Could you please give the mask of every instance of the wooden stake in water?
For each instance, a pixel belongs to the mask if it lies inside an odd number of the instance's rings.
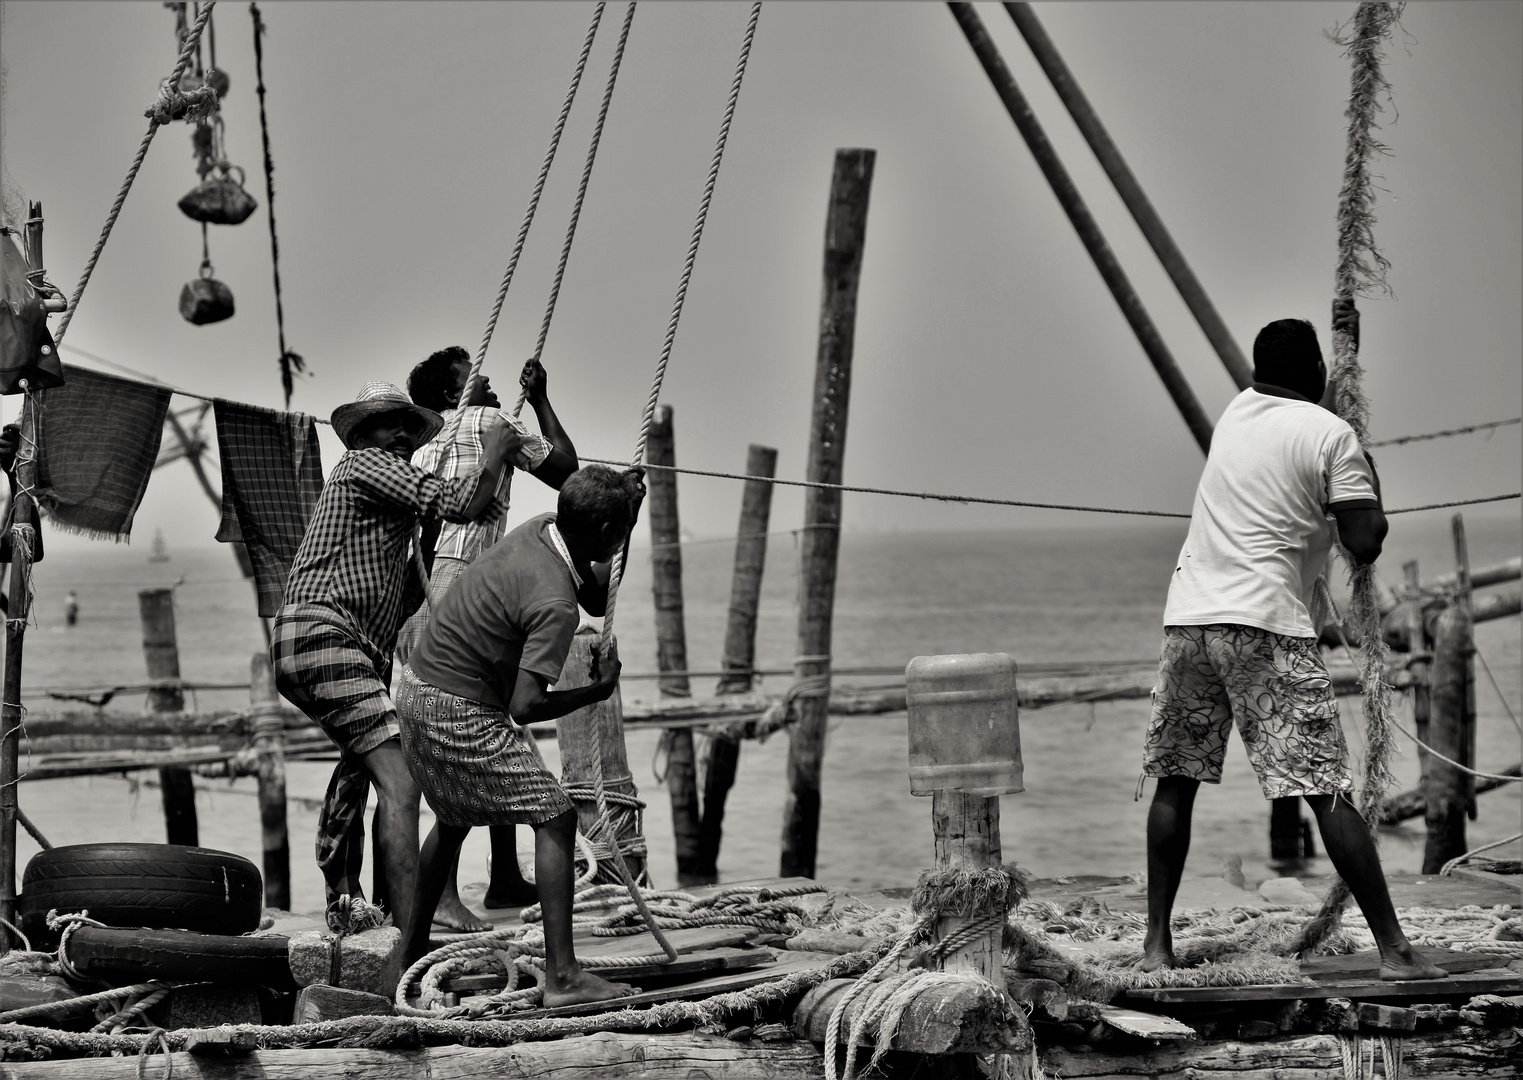
[[[139,602],[145,660],[149,679],[178,682],[180,677],[172,589],[162,588],[139,591]],[[194,846],[198,844],[198,826],[193,779],[190,769],[183,767],[167,767],[159,769],[167,843]],[[150,689],[146,699],[149,712],[183,712],[184,692],[177,684]]]
[[[257,652],[252,655],[250,692],[251,716],[250,724],[257,761],[258,801],[260,810],[265,901],[266,908],[291,910],[290,852],[287,813],[284,743],[284,723],[270,658],[268,652]]]
[[[857,293],[860,279],[875,151],[870,149],[840,149],[836,153],[825,233],[824,277],[807,479],[839,485],[842,479],[854,342]],[[841,491],[813,488],[806,491],[804,532],[802,540],[797,678],[828,675],[841,511]],[[782,876],[815,876],[821,798],[820,787],[829,694],[798,697],[798,724],[791,730],[779,871]]]

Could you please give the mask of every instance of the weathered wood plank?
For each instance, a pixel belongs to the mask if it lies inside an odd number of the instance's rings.
[[[600,969],[600,974],[615,980],[641,984],[730,971],[738,971],[762,967],[774,963],[778,954],[767,948],[738,949],[734,948],[716,948],[680,956],[677,961],[667,964],[653,963],[636,968]],[[473,974],[443,980],[440,985],[441,990],[464,996],[497,992],[507,986],[507,975]],[[578,958],[584,961],[588,958],[582,953]]]
[[[941,986],[915,997],[906,1007],[889,1048],[915,1054],[986,1053],[1017,1053],[1031,1049],[1032,1033],[1010,999],[991,983],[970,981],[949,987]],[[812,989],[795,1009],[793,1025],[797,1035],[819,1045],[827,1042],[829,1018],[855,979],[834,979]],[[845,1037],[850,1025],[867,1005],[865,994],[846,1004],[846,1019],[840,1035]]]
[[[663,932],[680,955],[710,949],[739,946],[759,936],[763,931],[753,927],[713,926],[683,928]],[[619,937],[597,937],[586,931],[574,936],[574,944],[578,957],[605,957],[638,956],[663,951],[649,932]]]
[[[1127,991],[1124,996],[1131,999],[1176,1004],[1198,1004],[1222,1002],[1300,1000],[1339,997],[1354,999],[1398,999],[1428,1001],[1480,994],[1517,994],[1523,991],[1523,975],[1500,968],[1459,973],[1443,979],[1384,982],[1377,979],[1330,980],[1305,984],[1254,985],[1242,986],[1152,988]]]
[[[1346,981],[1355,978],[1378,979],[1380,963],[1379,952],[1372,949],[1350,954],[1312,957],[1301,960],[1301,973],[1317,981],[1339,980]],[[1451,974],[1493,969],[1500,965],[1496,954],[1476,953],[1444,949],[1430,948],[1417,950],[1424,956]]]
[[[1198,1032],[1189,1025],[1170,1017],[1102,1004],[1099,1008],[1100,1017],[1107,1025],[1127,1034],[1153,1039],[1170,1040],[1189,1040],[1198,1038]]]
[[[522,1043],[507,1047],[440,1046],[408,1051],[345,1049],[260,1050],[232,1059],[198,1058],[184,1052],[171,1055],[175,1080],[313,1080],[475,1080],[490,1076],[512,1077],[516,1080],[562,1080],[569,1076],[643,1077],[678,1080],[699,1076],[714,1080],[802,1080],[824,1076],[821,1053],[809,1043],[738,1043],[721,1037],[693,1034],[602,1033],[554,1041]],[[0,1080],[138,1080],[136,1056],[0,1063]],[[146,1076],[163,1074],[161,1055],[148,1058]]]

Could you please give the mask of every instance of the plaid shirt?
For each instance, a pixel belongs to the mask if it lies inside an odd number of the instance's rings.
[[[322,605],[342,613],[358,634],[382,656],[390,656],[401,621],[422,601],[421,585],[408,561],[408,546],[418,516],[465,522],[464,509],[477,494],[480,476],[442,480],[379,448],[348,451],[333,468],[293,564],[284,599],[286,608],[303,603]]]
[[[537,468],[547,459],[552,447],[548,440],[532,433],[518,420],[499,410],[481,406],[443,411],[446,423],[439,436],[414,452],[411,463],[424,471],[448,478],[466,475],[479,466],[482,456],[483,436],[493,417],[500,417],[525,440],[509,459],[511,465],[526,472]],[[487,512],[475,521],[442,526],[435,550],[435,557],[447,557],[469,562],[501,538],[505,531],[513,469],[505,469],[495,496]]]

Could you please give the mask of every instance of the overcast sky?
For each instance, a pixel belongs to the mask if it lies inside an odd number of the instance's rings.
[[[1035,500],[1188,510],[1202,458],[943,4],[777,3],[766,4],[662,399],[675,407],[679,465],[740,471],[749,441],[778,447],[780,476],[805,474],[826,197],[835,147],[878,150],[861,287],[846,467],[847,482]],[[590,3],[265,3],[265,61],[289,344],[312,365],[292,406],[325,417],[370,378],[403,382],[412,364],[442,345],[478,343],[592,9]],[[1327,32],[1353,13],[1353,3],[1128,3],[1037,4],[1039,14],[1245,351],[1265,321],[1300,315],[1326,328],[1349,67]],[[1376,438],[1518,416],[1523,395],[1523,148],[1523,6],[1516,3],[1410,3],[1387,61],[1397,108],[1388,111],[1377,230],[1396,296],[1364,303],[1364,356]],[[624,457],[632,451],[749,6],[718,3],[640,4],[545,357],[553,401],[583,456]],[[161,129],[66,339],[71,345],[200,393],[281,406],[249,11],[244,4],[217,7],[217,63],[232,76],[224,108],[228,149],[262,208],[243,226],[212,229],[212,261],[238,301],[234,319],[202,328],[181,321],[175,301],[200,261],[200,231],[174,204],[196,181],[186,125]],[[6,168],[45,212],[49,276],[71,291],[146,124],[142,112],[174,60],[173,15],[158,3],[4,3]],[[978,8],[1210,414],[1216,416],[1236,392],[1000,6],[979,4]],[[611,4],[485,369],[507,385],[532,348],[623,8]],[[1519,427],[1495,433],[1388,449],[1379,455],[1389,507],[1519,489]],[[847,529],[1116,524],[1118,519],[848,496]],[[209,542],[217,519],[182,463],[155,475],[134,530],[142,544],[161,526],[174,546]],[[683,524],[702,536],[734,530],[739,484],[682,478]],[[550,508],[551,498],[533,481],[514,486],[522,513]],[[802,497],[780,489],[773,526],[797,525]],[[329,430],[322,451],[330,468],[340,451]],[[1519,515],[1516,502],[1479,513]]]

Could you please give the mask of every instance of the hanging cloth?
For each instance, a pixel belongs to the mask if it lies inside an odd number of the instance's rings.
[[[64,364],[65,385],[42,392],[37,413],[37,502],[46,514],[65,531],[81,533],[95,539],[130,540],[131,525],[157,458],[172,391]]]
[[[242,542],[246,547],[254,569],[259,615],[273,618],[280,609],[290,569],[323,488],[318,436],[313,418],[305,413],[288,413],[218,399],[214,403],[222,482],[222,516],[216,539],[223,542]]]

